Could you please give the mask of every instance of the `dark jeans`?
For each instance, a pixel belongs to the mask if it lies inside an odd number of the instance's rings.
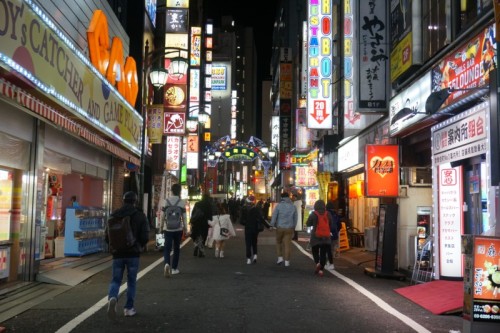
[[[258,233],[254,232],[245,232],[245,236],[246,254],[246,258],[251,260],[252,256],[257,254],[257,247]]]
[[[327,254],[330,250],[330,244],[320,244],[312,247],[312,253],[314,260],[315,264],[320,264],[321,269],[325,269],[324,268],[326,261]]]
[[[164,256],[164,263],[170,265],[172,269],[177,269],[178,267],[180,251],[180,245],[182,237],[183,231],[169,231],[164,233],[165,237]],[[171,265],[170,257],[170,253],[172,250],[172,244],[173,246],[173,256]]]
[[[112,279],[109,288],[108,295],[108,299],[113,297],[118,299],[119,290],[126,267],[127,273],[127,285],[126,302],[124,308],[129,309],[134,308],[134,302],[136,291],[136,286],[137,276],[139,268],[139,257],[133,257],[129,258],[114,258],[112,264]]]

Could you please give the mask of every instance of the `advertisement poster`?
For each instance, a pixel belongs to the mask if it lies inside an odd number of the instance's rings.
[[[366,145],[366,163],[367,167],[366,172],[366,196],[377,197],[397,197],[399,194],[399,146],[395,145]]]
[[[462,89],[474,88],[484,86],[489,83],[489,72],[496,67],[495,32],[494,26],[492,25],[484,30],[478,35],[463,44],[463,46],[447,56],[437,66],[432,69],[432,91],[438,91],[445,88]],[[457,100],[462,98],[466,95],[471,93],[471,91],[461,90],[452,93],[446,100],[443,106],[452,104]]]
[[[473,281],[473,301],[472,316],[473,321],[493,322],[500,323],[500,238],[475,236],[474,239],[473,256],[474,260]]]
[[[163,130],[163,105],[148,105],[147,108],[147,127],[149,142],[152,144],[159,144],[162,142]]]

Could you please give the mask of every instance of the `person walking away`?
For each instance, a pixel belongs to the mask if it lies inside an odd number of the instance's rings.
[[[247,264],[257,263],[258,247],[258,237],[260,230],[263,230],[264,224],[264,219],[262,215],[262,209],[257,207],[255,204],[255,196],[248,196],[245,200],[245,205],[241,208],[240,223],[245,226],[245,237],[246,259]]]
[[[194,249],[193,256],[204,257],[205,255],[205,244],[207,240],[208,235],[209,225],[208,221],[213,219],[212,218],[214,210],[212,208],[212,200],[209,195],[210,194],[206,193],[202,195],[202,199],[195,204],[193,208],[193,216],[196,210],[200,210],[203,214],[200,218],[191,221],[192,229],[192,237],[194,244]]]
[[[163,253],[164,257],[164,276],[167,277],[180,273],[178,268],[180,253],[180,245],[183,233],[188,236],[186,218],[186,202],[180,197],[181,193],[181,185],[177,183],[172,185],[171,190],[172,194],[169,198],[165,199],[162,205],[164,214],[161,229],[164,235],[165,240],[165,244]],[[168,219],[168,215],[170,215],[173,222],[169,223]],[[172,247],[173,249],[173,255],[171,260]],[[180,218],[177,220],[174,218]]]
[[[232,237],[236,236],[235,230],[231,221],[230,215],[224,207],[220,207],[217,215],[214,215],[213,218],[209,223],[211,227],[213,234],[213,239],[215,242],[215,258],[224,258],[224,255],[226,240]]]
[[[126,301],[124,307],[124,315],[127,317],[136,315],[134,303],[136,292],[137,276],[139,268],[140,254],[148,242],[149,228],[149,224],[146,215],[135,207],[137,200],[137,196],[135,192],[126,192],[123,197],[123,206],[115,211],[111,214],[105,229],[105,241],[109,244],[113,259],[112,262],[112,278],[109,285],[107,314],[110,319],[115,319],[116,315],[116,308],[119,291],[125,269],[127,270],[127,284]],[[122,225],[121,231],[111,231],[112,219],[118,222],[112,225]]]
[[[297,211],[297,223],[294,232],[293,240],[297,241],[298,239],[298,232],[303,230],[302,214],[303,204],[302,200],[298,194],[293,194],[292,196],[292,200],[295,207]]]
[[[275,208],[272,214],[271,227],[276,228],[276,240],[277,264],[280,265],[284,262],[285,266],[290,266],[291,244],[295,229],[298,220],[297,211],[287,192],[283,192],[281,195],[281,201]]]
[[[326,210],[325,202],[322,200],[317,200],[314,205],[314,211],[309,216],[307,222],[307,226],[312,228],[310,236],[310,242],[312,249],[313,258],[316,265],[315,269],[315,273],[322,277],[324,273],[323,271],[325,266],[327,254],[331,247],[331,231],[333,222],[330,214]]]
[[[340,218],[335,211],[335,207],[333,201],[327,201],[326,208],[327,212],[331,214],[332,219],[331,238],[331,245],[329,250],[327,253],[328,264],[326,267],[329,269],[334,269],[333,258],[338,257],[339,249],[339,233],[341,229],[341,225]]]

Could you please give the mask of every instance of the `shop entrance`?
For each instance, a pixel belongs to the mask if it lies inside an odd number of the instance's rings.
[[[487,195],[488,191],[487,180],[487,172],[485,156],[479,156],[466,160],[463,167],[464,173],[464,234],[483,235],[489,230],[489,224],[487,206]]]

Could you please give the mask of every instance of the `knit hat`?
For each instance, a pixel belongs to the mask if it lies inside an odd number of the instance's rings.
[[[248,196],[246,199],[246,203],[251,204],[255,202],[255,197],[253,196]]]

